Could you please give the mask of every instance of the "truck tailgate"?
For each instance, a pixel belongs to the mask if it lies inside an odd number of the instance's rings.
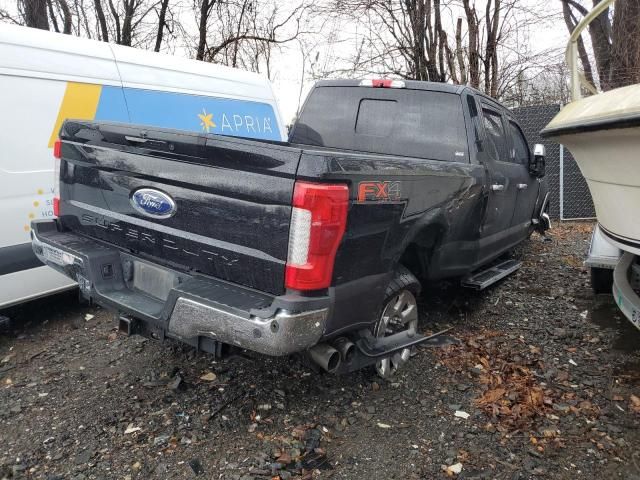
[[[66,121],[61,132],[62,148],[60,195],[60,220],[64,228],[104,241],[173,268],[198,272],[274,294],[283,293],[294,180],[301,150],[280,144],[216,136],[195,135],[166,130],[154,130],[116,124]],[[144,188],[167,195],[173,203],[170,214],[163,218],[143,212],[133,194]]]

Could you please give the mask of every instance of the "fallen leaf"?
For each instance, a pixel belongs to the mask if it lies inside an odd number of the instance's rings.
[[[142,430],[141,429],[140,427],[134,427],[133,424],[129,424],[127,428],[124,433],[127,434],[131,434]]]
[[[529,405],[533,407],[539,406],[543,404],[543,401],[544,397],[542,389],[538,388],[532,388],[529,392]]]
[[[466,420],[467,419],[470,417],[470,414],[464,411],[457,410],[454,414],[455,417],[461,418]]]
[[[290,455],[288,453],[284,452],[276,459],[277,462],[283,464],[283,465],[287,465],[291,463],[292,460]]]
[[[215,373],[211,372],[207,372],[200,377],[201,380],[210,382],[216,380],[217,377]]]
[[[15,353],[11,353],[7,355],[2,359],[1,363],[8,363],[15,355]]]
[[[487,391],[478,399],[475,401],[479,404],[493,404],[502,397],[503,397],[506,392],[506,390],[502,388],[495,388]]]
[[[632,411],[636,413],[640,413],[640,398],[632,394],[631,393],[630,400],[630,404],[629,406],[631,410]]]
[[[463,467],[462,463],[459,462],[450,466],[446,467],[445,472],[450,476],[456,475],[460,473],[461,473]]]

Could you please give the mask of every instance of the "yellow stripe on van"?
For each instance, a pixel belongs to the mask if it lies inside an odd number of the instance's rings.
[[[63,121],[68,118],[87,120],[94,120],[102,89],[101,85],[71,82],[68,82],[66,89],[50,139],[48,147],[52,148],[58,136]]]

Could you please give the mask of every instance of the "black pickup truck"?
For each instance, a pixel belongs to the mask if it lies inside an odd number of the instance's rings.
[[[309,95],[287,143],[243,139],[119,124],[66,120],[54,152],[60,160],[60,196],[55,200],[56,220],[32,222],[33,249],[41,260],[78,281],[83,296],[118,312],[121,328],[128,332],[177,339],[206,351],[217,351],[226,343],[272,356],[303,352],[326,370],[344,372],[372,364],[386,378],[408,359],[412,346],[428,339],[417,332],[419,282],[469,275],[529,237],[533,230],[548,228],[543,148],[532,151],[511,112],[490,98],[468,87],[413,81],[320,81]]]

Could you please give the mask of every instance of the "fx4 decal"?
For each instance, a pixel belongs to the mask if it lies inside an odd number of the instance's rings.
[[[365,181],[358,184],[358,202],[380,202],[399,201],[401,197],[400,181]]]

